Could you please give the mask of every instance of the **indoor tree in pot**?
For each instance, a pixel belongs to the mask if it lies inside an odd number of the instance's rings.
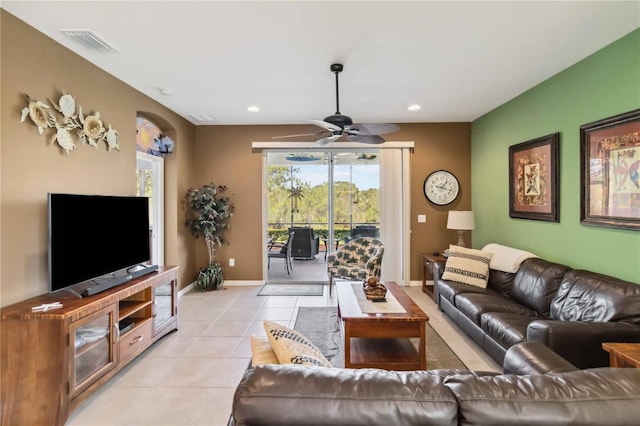
[[[227,190],[227,186],[211,183],[198,188],[190,188],[186,195],[186,202],[190,212],[187,217],[186,224],[196,238],[203,236],[206,242],[209,264],[199,271],[195,287],[202,291],[217,290],[221,289],[224,281],[222,266],[215,259],[215,251],[217,247],[227,243],[222,236],[229,227],[229,220],[233,215],[234,207],[229,198],[224,195]]]

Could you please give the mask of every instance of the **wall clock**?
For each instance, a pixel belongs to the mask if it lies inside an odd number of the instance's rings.
[[[439,170],[433,172],[426,177],[424,184],[424,193],[427,199],[434,204],[439,205],[447,205],[453,202],[457,198],[460,188],[458,180],[452,173],[445,170]]]

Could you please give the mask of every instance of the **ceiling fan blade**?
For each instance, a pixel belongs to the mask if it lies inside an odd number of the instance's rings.
[[[297,137],[316,136],[320,136],[326,133],[329,133],[326,131],[318,131],[320,132],[310,133],[300,134],[296,134],[281,136],[275,136],[271,138],[273,139],[277,139],[292,138]]]
[[[357,123],[350,125],[348,130],[350,134],[363,135],[377,135],[391,133],[395,132],[399,130],[399,126],[395,124],[385,123]]]
[[[313,145],[314,146],[322,146],[334,141],[338,139],[343,135],[341,134],[334,134],[334,135],[322,138],[316,141]]]
[[[319,120],[309,120],[315,125],[324,128],[324,129],[329,130],[333,132],[338,131],[344,130],[340,127],[331,123],[325,121]]]
[[[353,135],[349,134],[348,133],[347,138],[349,141],[370,144],[377,144],[384,143],[385,139],[377,135]]]

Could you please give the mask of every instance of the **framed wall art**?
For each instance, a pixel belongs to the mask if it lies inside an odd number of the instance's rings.
[[[640,230],[640,109],[580,126],[581,182],[581,224],[615,228]]]
[[[558,160],[559,154],[559,133],[552,134],[517,144],[509,147],[509,214],[511,218],[518,218],[554,222],[559,222],[559,186],[558,182],[559,176],[558,170],[559,166]]]

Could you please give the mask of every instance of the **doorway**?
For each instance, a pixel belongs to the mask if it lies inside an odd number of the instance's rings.
[[[265,282],[270,283],[322,283],[327,281],[326,266],[326,257],[364,230],[372,236],[380,236],[380,171],[379,154],[375,149],[349,151],[339,150],[305,150],[296,152],[277,150],[265,152],[266,186],[266,219]],[[282,256],[292,231],[291,259]]]
[[[151,264],[156,265],[164,265],[164,158],[141,152],[137,152],[137,196],[145,196],[149,198]]]

